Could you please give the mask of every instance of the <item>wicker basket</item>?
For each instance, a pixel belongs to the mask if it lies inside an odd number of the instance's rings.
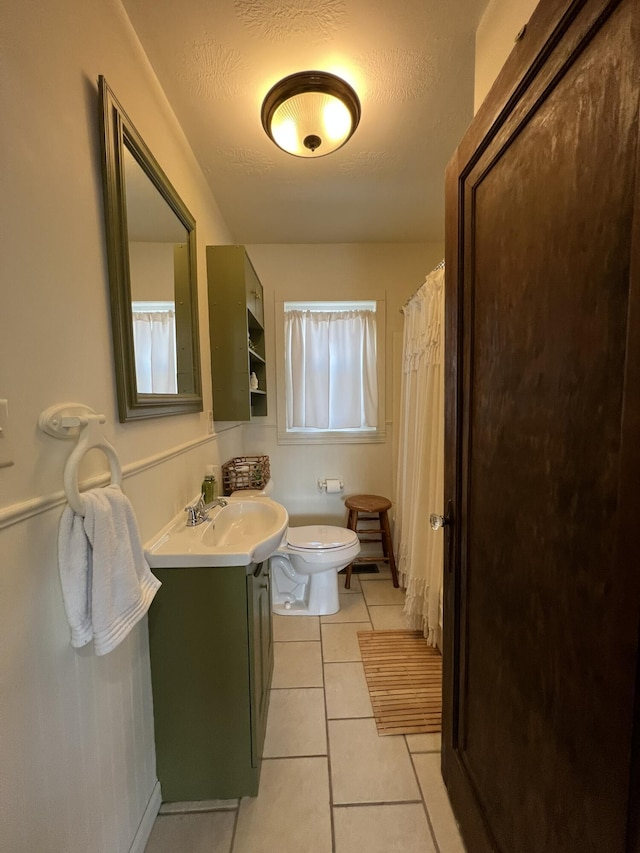
[[[270,467],[268,454],[259,456],[247,456],[235,457],[222,465],[222,477],[224,494],[228,496],[234,491],[250,489],[263,489],[270,478]]]

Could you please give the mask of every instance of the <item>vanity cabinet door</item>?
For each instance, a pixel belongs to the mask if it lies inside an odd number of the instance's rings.
[[[250,669],[251,691],[252,765],[258,767],[262,754],[267,718],[273,662],[272,619],[269,568],[269,563],[266,561],[257,567],[255,573],[247,577],[247,600],[249,604],[249,624],[251,665]]]

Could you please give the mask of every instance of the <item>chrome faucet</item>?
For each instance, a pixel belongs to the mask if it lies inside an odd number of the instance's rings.
[[[201,494],[196,502],[192,505],[185,507],[185,511],[187,514],[187,518],[186,525],[189,527],[196,526],[207,520],[203,494]]]
[[[204,496],[202,493],[198,500],[192,505],[185,507],[185,512],[187,512],[187,518],[186,525],[189,527],[196,526],[208,520],[209,521],[208,510],[218,506],[222,507],[227,505],[227,501],[222,498],[217,498],[211,502],[205,505]]]
[[[210,502],[211,503],[204,504],[204,510],[205,512],[217,506],[222,507],[227,506],[228,502],[224,498],[220,497]]]

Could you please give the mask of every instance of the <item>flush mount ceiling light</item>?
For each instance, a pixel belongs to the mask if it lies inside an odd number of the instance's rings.
[[[262,122],[265,131],[278,147],[293,155],[301,157],[320,157],[335,151],[347,142],[354,132],[360,120],[361,108],[357,94],[344,80],[330,73],[318,71],[306,71],[290,75],[274,85],[264,99],[261,112]]]

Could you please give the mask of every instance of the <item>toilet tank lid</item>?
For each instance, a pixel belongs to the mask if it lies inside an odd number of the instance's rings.
[[[311,550],[316,550],[343,547],[353,544],[357,539],[357,535],[351,529],[325,525],[309,525],[311,526],[290,527],[287,532],[287,542],[290,547]]]
[[[257,496],[270,496],[273,491],[273,483],[270,478],[262,489],[252,489],[236,490],[231,493],[231,497],[245,497],[245,498]]]

